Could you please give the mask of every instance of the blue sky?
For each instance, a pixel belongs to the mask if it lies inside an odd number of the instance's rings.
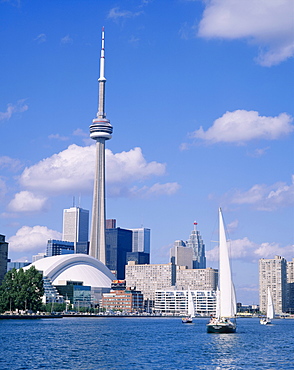
[[[89,137],[89,127],[97,112],[98,84],[101,27],[105,26],[106,88],[106,112],[114,130],[112,139],[107,142],[107,218],[116,218],[118,227],[126,228],[147,227],[151,229],[151,263],[168,263],[169,250],[175,240],[187,240],[196,221],[206,247],[208,266],[217,267],[216,252],[218,206],[222,207],[231,242],[233,269],[238,301],[249,304],[258,302],[258,258],[272,258],[277,254],[289,260],[294,257],[293,244],[294,217],[293,204],[293,69],[293,0],[149,0],[104,1],[100,0],[43,1],[31,0],[1,0],[0,5],[1,34],[0,85],[0,231],[10,243],[9,257],[13,260],[31,260],[32,255],[45,251],[47,238],[61,238],[63,209],[72,206],[74,197],[77,205],[91,211],[94,170],[94,142]]]

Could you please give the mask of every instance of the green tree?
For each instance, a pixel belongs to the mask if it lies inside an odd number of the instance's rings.
[[[5,276],[2,284],[0,288],[0,311],[3,312],[7,310],[30,310],[35,311],[39,310],[42,304],[41,299],[44,293],[42,274],[33,266],[25,272],[22,268],[18,270],[14,269],[10,270]]]

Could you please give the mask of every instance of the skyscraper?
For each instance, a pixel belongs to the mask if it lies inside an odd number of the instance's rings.
[[[150,254],[150,229],[146,228],[138,228],[136,229],[131,229],[133,233],[132,240],[132,252],[142,252]]]
[[[8,253],[8,244],[5,240],[5,236],[0,234],[0,285],[7,271]]]
[[[259,260],[259,296],[260,312],[266,312],[267,300],[267,289],[269,286],[272,296],[274,305],[275,313],[280,314],[286,312],[287,294],[287,262],[282,256],[276,256],[272,259],[265,259],[263,258]]]
[[[187,248],[188,247],[192,247],[193,249],[193,268],[196,269],[205,269],[206,267],[205,246],[199,232],[196,227],[198,223],[194,222],[194,227],[192,231],[189,239],[186,243]]]
[[[75,253],[80,253],[78,252],[87,253],[88,240],[89,218],[89,211],[78,207],[72,207],[68,209],[64,209],[63,216],[63,241],[74,242],[74,247]]]
[[[90,247],[90,255],[99,260],[105,264],[106,262],[105,227],[105,218],[106,220],[105,211],[105,141],[111,139],[113,129],[109,121],[106,117],[105,108],[105,85],[106,79],[104,75],[105,64],[104,53],[104,28],[102,28],[102,44],[100,60],[100,76],[98,80],[99,84],[99,88],[98,111],[95,119],[94,118],[90,127],[90,137],[96,141],[96,162],[94,184],[91,228]]]

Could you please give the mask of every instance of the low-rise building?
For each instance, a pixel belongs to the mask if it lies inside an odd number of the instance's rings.
[[[104,293],[102,297],[102,302],[101,307],[109,311],[116,311],[129,312],[127,313],[134,312],[141,312],[143,308],[143,295],[141,292],[131,289],[127,289],[125,290],[112,290],[108,293]]]
[[[186,315],[188,311],[188,290],[180,290],[173,288],[168,289],[157,290],[155,294],[155,302],[154,306],[155,312],[167,314],[180,315]],[[212,290],[190,290],[194,306],[195,315],[204,316],[215,315],[216,311],[216,292]]]

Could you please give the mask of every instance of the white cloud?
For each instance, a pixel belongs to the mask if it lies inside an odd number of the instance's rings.
[[[274,140],[290,133],[294,130],[294,126],[290,124],[294,118],[285,113],[281,113],[278,117],[271,117],[261,116],[255,111],[238,110],[231,112],[227,112],[221,117],[215,120],[212,126],[205,132],[202,127],[190,135],[194,138],[202,139],[212,143],[221,142],[241,143],[256,139]]]
[[[68,139],[68,137],[62,136],[61,136],[58,134],[52,134],[47,137],[50,139],[54,139],[62,141],[67,141]]]
[[[38,251],[38,252],[43,251],[45,252],[48,239],[61,239],[61,233],[43,226],[37,226],[32,227],[26,226],[21,227],[16,233],[16,234],[8,239],[9,247],[11,251],[17,252]]]
[[[33,40],[39,43],[43,43],[46,42],[46,34],[42,33],[40,34]]]
[[[63,151],[41,161],[33,166],[25,168],[20,177],[20,183],[23,188],[40,193],[48,195],[83,192],[92,192],[93,188],[93,184],[95,161],[95,145],[83,147],[73,144]],[[140,148],[135,148],[129,151],[113,154],[110,150],[106,149],[106,177],[109,191],[112,196],[134,196],[134,192],[128,190],[131,185],[137,182],[141,182],[154,176],[161,176],[165,174],[166,169],[166,165],[158,162],[147,162],[144,157]],[[177,190],[178,185],[174,183],[156,184],[148,190],[145,188],[144,192],[172,194]]]
[[[5,182],[0,176],[0,200],[4,198],[4,197],[7,192],[7,187]]]
[[[140,188],[136,186],[131,189],[130,190],[130,196],[141,197],[157,196],[164,195],[171,195],[175,193],[179,190],[180,186],[178,183],[174,182],[172,183],[167,183],[163,184],[157,183],[151,186],[152,187],[144,186]]]
[[[294,49],[293,32],[294,28],[293,21],[293,0],[248,0],[244,1],[230,0],[206,0],[204,2],[206,7],[201,21],[199,25],[198,36],[207,38],[240,39],[245,39],[258,46],[260,51],[257,60],[260,65],[266,66],[270,66],[278,64],[294,55]]]
[[[21,99],[23,100],[19,100],[16,104],[9,104],[8,103],[6,112],[0,112],[0,121],[5,120],[9,120],[14,113],[21,113],[27,110],[28,110],[28,105],[24,104],[25,100],[26,99]]]
[[[10,202],[8,206],[8,210],[12,212],[38,212],[44,210],[46,207],[47,198],[42,196],[37,196],[34,194],[28,191],[22,191],[18,193],[14,195],[14,197]]]
[[[115,7],[111,9],[108,14],[108,18],[116,20],[118,19],[127,18],[132,18],[140,15],[144,12],[141,11],[137,12],[133,12],[125,10],[120,10],[119,7]]]
[[[294,245],[290,245],[282,247],[277,243],[268,243],[266,242],[259,245],[251,241],[246,237],[242,239],[238,239],[229,241],[231,259],[242,260],[247,262],[251,262],[255,263],[257,261],[261,258],[274,258],[275,254],[281,256],[289,260],[293,257]],[[206,256],[209,261],[218,261],[218,245],[214,248],[206,252]]]
[[[71,44],[73,43],[73,39],[68,35],[67,35],[62,38],[61,39],[61,43],[64,44]]]
[[[233,204],[250,204],[255,208],[259,210],[271,211],[277,209],[277,208],[293,206],[294,202],[294,174],[292,177],[292,183],[289,185],[285,184],[287,183],[279,182],[269,186],[262,184],[257,184],[253,186],[247,191],[243,192],[239,190],[233,192],[226,195],[227,198],[229,198],[229,202]]]
[[[14,159],[7,156],[3,156],[1,157],[0,158],[0,169],[3,168],[7,168],[12,171],[17,171],[21,168],[21,164],[19,160],[18,159]]]

